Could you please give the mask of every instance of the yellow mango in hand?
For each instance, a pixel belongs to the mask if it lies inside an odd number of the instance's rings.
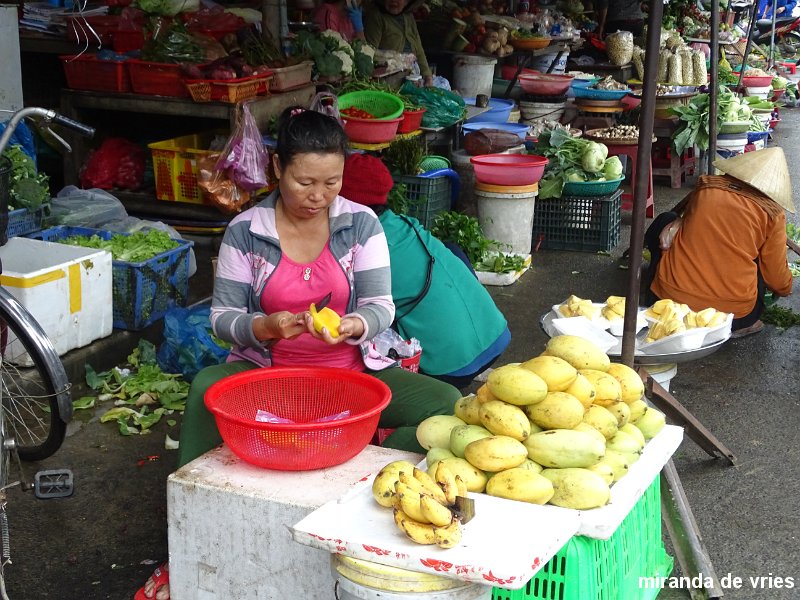
[[[327,329],[332,338],[337,338],[339,335],[338,329],[341,322],[340,316],[332,309],[325,307],[321,310],[317,311],[315,304],[311,303],[309,311],[313,319],[314,328],[318,333],[322,333],[323,328]]]

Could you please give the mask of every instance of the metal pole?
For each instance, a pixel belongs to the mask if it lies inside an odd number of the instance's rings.
[[[757,14],[758,2],[754,0],[751,11],[746,44],[742,60],[742,65],[739,76],[738,87],[741,89],[749,55],[756,29],[755,23]]]
[[[647,195],[649,186],[655,103],[661,25],[663,13],[663,2],[657,0],[650,3],[649,9],[645,55],[645,73],[642,92],[641,109],[639,120],[639,142],[637,152],[637,162],[638,166],[634,183],[634,195],[630,244],[630,263],[621,357],[623,363],[632,368],[634,362],[636,326],[641,280],[641,250],[643,246],[646,214]]]
[[[719,4],[718,0],[714,0],[711,5],[710,57],[711,55],[710,68],[710,98],[708,132],[709,130],[709,142],[707,172],[709,174],[713,174],[713,163],[716,158],[716,146],[718,102],[719,80],[718,74],[719,70]]]
[[[772,25],[770,41],[770,53],[767,62],[767,69],[771,68],[773,65],[773,61],[775,41],[776,16],[777,4],[777,0],[773,0],[772,5]]]

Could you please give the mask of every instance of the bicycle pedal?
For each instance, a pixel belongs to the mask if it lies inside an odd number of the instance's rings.
[[[74,490],[73,481],[73,473],[68,469],[55,469],[53,470],[44,470],[36,473],[34,479],[34,493],[37,498],[42,499],[60,498],[71,496]]]

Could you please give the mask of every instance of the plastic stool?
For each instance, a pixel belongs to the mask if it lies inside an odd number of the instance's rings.
[[[630,210],[633,208],[633,195],[632,190],[636,180],[637,166],[637,159],[638,145],[617,145],[606,143],[608,150],[608,156],[618,156],[623,155],[627,157],[631,167],[631,192],[623,192],[621,209]],[[648,167],[648,186],[646,200],[646,216],[651,219],[654,215],[653,186],[652,159]]]
[[[782,62],[778,64],[780,64],[785,68],[792,74],[796,74],[797,67],[796,63],[786,62]]]

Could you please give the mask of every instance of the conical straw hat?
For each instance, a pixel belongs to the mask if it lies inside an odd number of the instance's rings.
[[[718,160],[713,163],[717,169],[759,190],[789,212],[796,213],[792,197],[791,183],[786,160],[782,148],[774,147],[746,153],[726,159]]]

